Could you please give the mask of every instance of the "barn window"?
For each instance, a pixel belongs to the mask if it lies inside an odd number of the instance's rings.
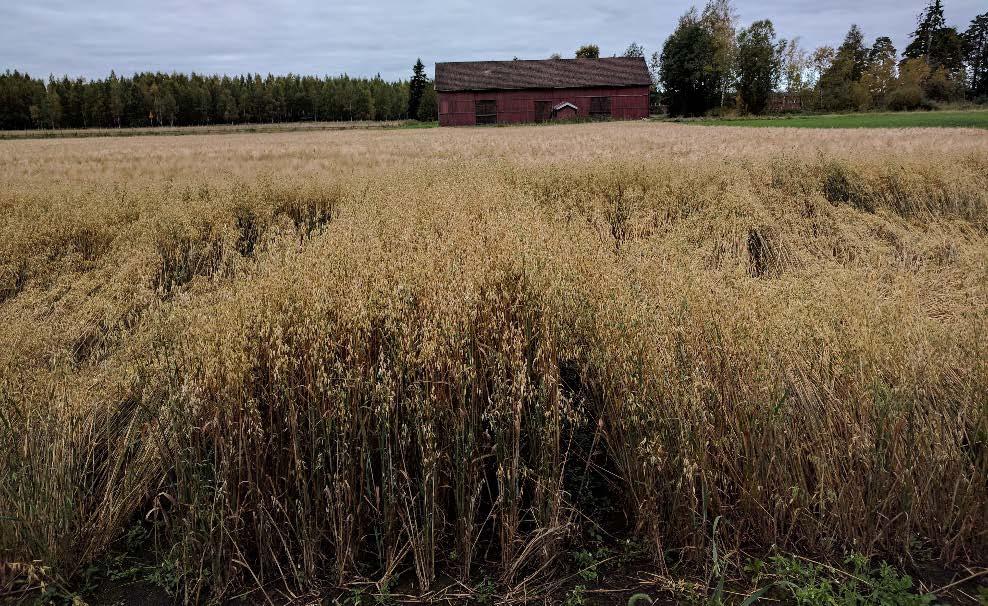
[[[592,97],[590,100],[590,115],[594,118],[607,118],[611,116],[611,97]]]
[[[497,113],[496,100],[481,100],[475,102],[475,108],[476,124],[497,124]]]

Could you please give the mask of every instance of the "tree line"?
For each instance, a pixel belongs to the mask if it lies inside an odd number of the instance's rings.
[[[681,17],[674,32],[665,41],[660,52],[653,53],[649,64],[658,99],[665,104],[669,114],[695,116],[728,111],[757,114],[770,110],[844,111],[878,109],[902,110],[932,108],[938,103],[968,100],[978,103],[988,102],[988,12],[975,17],[964,32],[946,23],[942,0],[932,0],[919,16],[917,26],[901,56],[888,36],[878,36],[869,47],[859,26],[852,25],[839,47],[822,46],[808,52],[797,39],[779,38],[770,19],[758,20],[740,29],[731,0],[709,0],[701,12],[693,7]],[[575,52],[575,58],[599,58],[601,49],[595,44],[585,44]],[[633,41],[621,56],[645,58],[645,48]],[[562,58],[557,52],[550,59]]]
[[[652,54],[652,72],[663,101],[672,115],[703,115],[727,110],[758,114],[770,108],[774,93],[783,93],[794,106],[806,110],[835,111],[866,110],[876,108],[899,110],[930,108],[937,103],[966,100],[988,102],[988,12],[974,18],[965,32],[946,24],[942,0],[932,0],[919,17],[917,27],[900,57],[889,36],[878,36],[869,47],[860,28],[853,24],[837,49],[826,45],[809,52],[801,47],[798,39],[779,39],[770,20],[760,20],[740,29],[730,0],[709,0],[702,12],[692,7],[680,20],[659,53]],[[642,48],[634,43],[626,52],[643,56]]]
[[[119,77],[112,71],[108,78],[93,80],[49,77],[47,82],[16,71],[0,73],[0,129],[184,126],[217,124],[363,120],[436,119],[437,109],[436,94],[422,62],[417,61],[411,80],[385,81],[379,76],[371,78],[301,76],[293,74],[281,76],[253,74],[233,77],[192,74],[139,73],[129,77]]]

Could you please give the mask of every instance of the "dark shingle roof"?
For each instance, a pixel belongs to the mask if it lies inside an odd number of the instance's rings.
[[[651,84],[648,70],[643,58],[616,57],[597,59],[563,59],[496,61],[450,62],[436,64],[435,83],[437,91],[503,90],[508,89],[556,88],[643,86]]]

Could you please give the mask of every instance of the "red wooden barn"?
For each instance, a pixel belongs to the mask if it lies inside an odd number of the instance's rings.
[[[435,84],[439,100],[439,123],[443,126],[530,122],[584,118],[639,119],[649,116],[650,77],[644,58],[621,58],[450,62],[436,63]]]

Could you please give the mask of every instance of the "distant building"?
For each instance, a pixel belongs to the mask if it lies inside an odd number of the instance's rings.
[[[770,95],[768,101],[766,109],[769,113],[799,112],[802,108],[802,99],[800,95],[794,94],[777,92]]]
[[[439,121],[441,126],[449,126],[550,121],[580,118],[616,119],[623,120],[647,118],[649,114],[650,77],[644,58],[621,58],[450,62],[436,64],[435,85],[439,100]]]

